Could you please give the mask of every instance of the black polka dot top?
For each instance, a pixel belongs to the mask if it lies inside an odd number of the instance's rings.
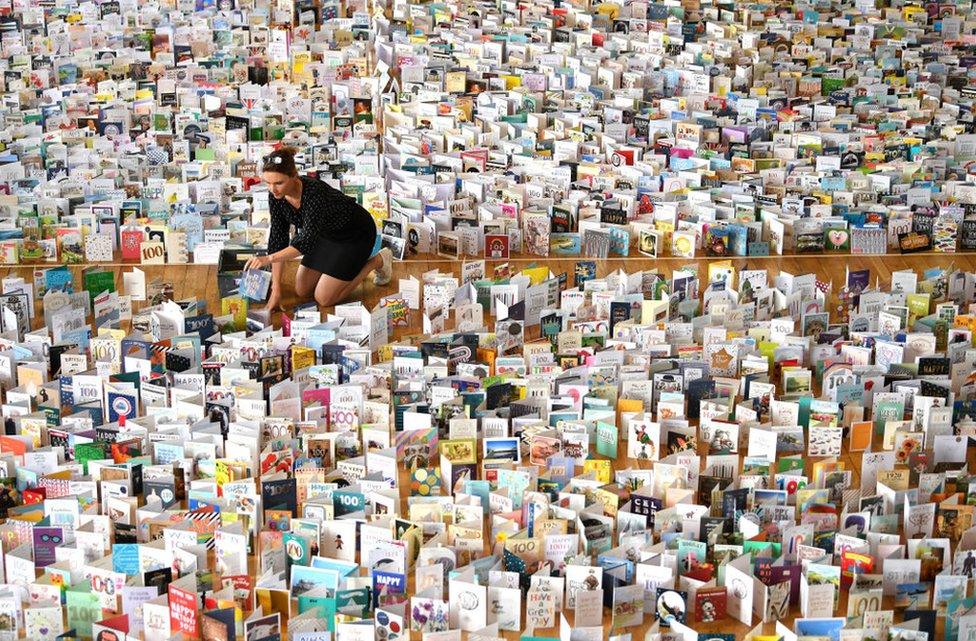
[[[292,224],[296,227],[296,233],[290,243],[303,254],[309,254],[322,238],[340,242],[360,239],[366,236],[373,238],[376,227],[372,216],[353,199],[319,180],[306,176],[301,176],[302,186],[301,205],[297,210],[284,198],[279,199],[269,194],[269,206],[271,218],[268,246],[269,255],[289,246],[289,231]]]

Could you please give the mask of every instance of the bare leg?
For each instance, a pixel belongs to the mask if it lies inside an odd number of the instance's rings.
[[[351,295],[355,289],[363,280],[367,276],[374,271],[382,266],[382,257],[378,255],[371,258],[356,277],[351,281],[349,283],[345,290],[341,293],[340,300],[344,300],[347,296]]]
[[[314,297],[317,304],[324,307],[328,307],[336,305],[342,300],[341,295],[349,283],[349,281],[343,281],[330,276],[323,274],[316,285]]]
[[[300,265],[298,268],[295,279],[295,292],[297,297],[303,302],[307,301],[313,298],[319,278],[323,275],[319,271]]]
[[[333,306],[346,299],[366,276],[382,265],[382,258],[378,255],[371,258],[352,281],[343,281],[327,275],[321,275],[315,288],[315,299],[318,304],[324,306]]]

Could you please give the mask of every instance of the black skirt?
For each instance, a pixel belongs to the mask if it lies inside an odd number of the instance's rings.
[[[315,245],[303,256],[301,264],[307,268],[312,269],[337,279],[348,282],[354,280],[370,259],[376,240],[376,230],[375,225],[370,225],[364,229],[362,234],[353,239],[340,242],[326,237],[319,236],[314,241]]]

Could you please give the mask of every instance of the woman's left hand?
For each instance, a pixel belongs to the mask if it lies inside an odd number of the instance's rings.
[[[244,270],[260,269],[271,264],[272,260],[271,256],[266,255],[264,256],[255,256],[248,260],[245,266]]]

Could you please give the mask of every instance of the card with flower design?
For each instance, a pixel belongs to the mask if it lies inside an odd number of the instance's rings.
[[[414,597],[411,600],[410,616],[411,630],[415,632],[441,632],[449,629],[449,602],[441,599]]]

